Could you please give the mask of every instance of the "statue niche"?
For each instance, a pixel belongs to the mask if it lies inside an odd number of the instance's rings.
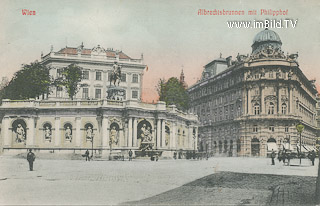
[[[20,120],[15,120],[12,125],[13,130],[15,134],[15,142],[18,143],[25,143],[26,139],[26,124],[23,120],[19,119]]]
[[[91,123],[87,123],[85,126],[86,141],[92,141],[93,137],[94,133],[93,135],[93,125]]]
[[[44,140],[47,141],[51,142],[52,138],[52,127],[50,123],[45,123],[43,127],[44,133]]]
[[[69,123],[68,123],[64,125],[64,131],[65,141],[70,142],[72,141],[72,125]]]
[[[109,144],[111,147],[114,146],[118,146],[119,140],[119,125],[117,123],[113,122],[110,126],[110,134],[109,132],[110,139]]]
[[[154,146],[154,142],[152,134],[152,128],[151,123],[146,120],[142,120],[138,125],[138,137],[140,144],[140,145],[139,149],[143,151],[148,150],[152,150],[153,146]]]
[[[170,137],[170,128],[167,126],[165,126],[165,145],[168,146],[169,145]]]

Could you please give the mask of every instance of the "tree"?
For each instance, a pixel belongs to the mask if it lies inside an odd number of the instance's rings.
[[[14,76],[10,82],[1,90],[1,99],[5,98],[19,100],[33,98],[35,98],[41,95],[49,93],[49,88],[52,82],[52,78],[49,74],[49,68],[36,61],[28,65],[23,65],[23,68],[14,74]]]
[[[84,86],[86,84],[80,84],[81,81],[83,77],[82,74],[82,68],[74,64],[71,64],[67,67],[63,68],[61,75],[61,77],[57,78],[54,83],[55,86],[63,86],[65,87],[70,98],[73,100],[73,98],[77,93],[79,91],[80,87]]]
[[[173,104],[177,106],[177,108],[184,111],[188,109],[189,105],[189,98],[186,90],[180,81],[175,77],[171,77],[168,81],[163,80],[165,79],[160,79],[157,86],[157,90],[159,95],[159,100],[162,101],[166,102],[166,105],[173,105]]]

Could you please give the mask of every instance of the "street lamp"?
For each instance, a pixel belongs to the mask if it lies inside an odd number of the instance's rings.
[[[94,139],[94,135],[93,133],[91,138],[92,146],[92,151],[91,160],[93,157],[93,147]]]
[[[299,153],[300,161],[300,166],[301,164],[301,160],[302,150],[301,146],[302,148],[301,135],[302,131],[303,133],[304,127],[301,123],[300,123],[296,125],[296,128],[298,132],[300,135],[300,155]]]

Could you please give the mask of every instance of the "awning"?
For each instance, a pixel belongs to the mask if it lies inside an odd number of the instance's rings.
[[[303,145],[308,151],[312,151],[314,149],[312,147],[307,145]]]
[[[274,152],[277,152],[278,151],[278,147],[276,143],[274,142],[268,142],[267,145],[267,149],[268,151],[272,151],[272,148]]]
[[[303,146],[302,145],[301,152],[304,153],[309,151]],[[297,148],[300,153],[300,145],[297,145]]]
[[[282,146],[283,151],[284,149],[287,150],[293,150],[293,148],[294,148],[292,144],[287,143],[283,143]]]

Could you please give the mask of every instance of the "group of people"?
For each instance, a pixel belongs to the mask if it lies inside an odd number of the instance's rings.
[[[283,161],[283,164],[285,164],[287,159],[288,164],[290,164],[290,159],[292,159],[292,154],[288,152],[285,151],[287,150],[280,150],[278,153],[278,158],[279,162]],[[312,166],[314,166],[314,162],[316,157],[316,153],[313,149],[312,151],[309,151],[307,156],[310,160],[312,164]],[[275,165],[275,162],[276,154],[274,150],[273,149],[271,153],[272,165]]]

